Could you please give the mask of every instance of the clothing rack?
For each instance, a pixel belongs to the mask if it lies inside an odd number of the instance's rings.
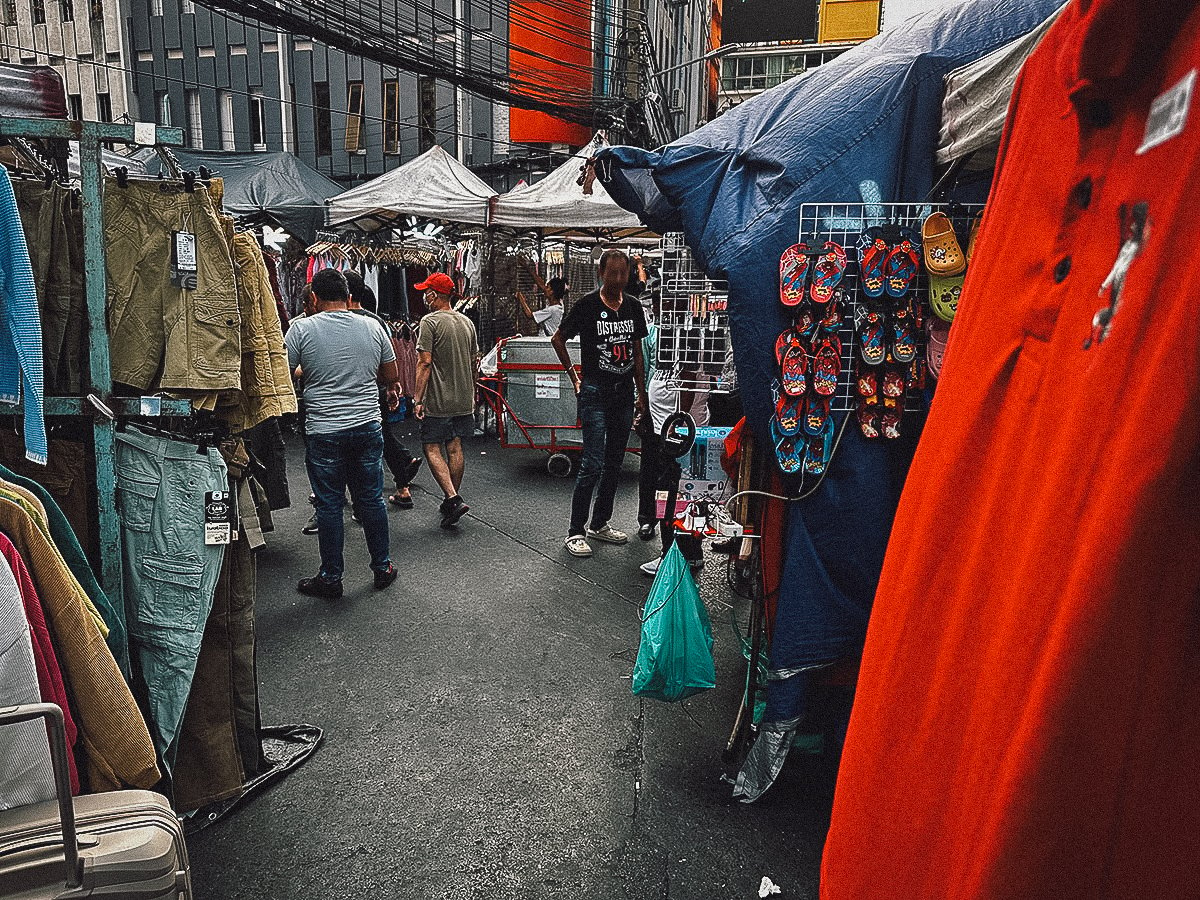
[[[119,599],[123,595],[121,527],[116,507],[115,437],[117,421],[128,417],[166,416],[191,417],[191,401],[158,397],[112,397],[113,388],[106,317],[107,286],[102,213],[103,176],[101,152],[102,142],[162,147],[183,145],[183,129],[157,126],[151,123],[119,124],[11,117],[0,117],[0,137],[11,139],[54,139],[75,141],[79,144],[85,274],[85,292],[88,320],[88,367],[90,390],[80,397],[45,397],[44,410],[46,417],[86,417],[93,424],[102,584],[108,595]],[[21,404],[0,404],[0,414],[21,414]]]

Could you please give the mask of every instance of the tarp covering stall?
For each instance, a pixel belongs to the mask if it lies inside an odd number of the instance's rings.
[[[486,225],[488,218],[488,204],[497,193],[437,144],[430,150],[380,177],[332,197],[328,205],[328,221],[331,228],[355,227],[364,231],[373,231],[392,226],[407,216],[459,224]]]
[[[223,178],[224,186],[223,206],[227,213],[240,220],[258,223],[270,223],[282,228],[305,243],[312,243],[316,230],[324,226],[325,200],[340,192],[343,187],[308,166],[292,154],[284,152],[246,152],[190,150],[172,149],[184,170],[197,171],[201,165]],[[162,164],[154,151],[140,153],[150,174],[157,174]]]
[[[775,338],[790,324],[777,294],[780,253],[797,240],[800,204],[920,201],[934,184],[945,75],[1037,29],[1062,0],[969,0],[925,12],[826,64],[746,102],[698,130],[655,152],[617,146],[598,153],[597,169],[614,199],[657,231],[680,230],[706,273],[729,280],[732,336],[743,407],[761,445],[769,449]],[[803,681],[812,667],[836,660],[862,643],[906,463],[901,450],[863,439],[856,427],[847,427],[820,488],[806,502],[787,505],[781,577],[770,664],[773,673],[760,743],[776,729],[775,751],[786,753],[785,733],[803,713]],[[986,182],[958,194],[961,200],[983,200]],[[747,783],[743,796],[752,799],[756,785]]]
[[[497,199],[490,224],[522,230],[537,230],[547,237],[598,236],[614,239],[646,234],[647,230],[636,215],[617,204],[599,181],[593,182],[591,194],[585,194],[578,183],[581,170],[587,161],[607,144],[598,136],[585,147],[537,183],[520,186]]]

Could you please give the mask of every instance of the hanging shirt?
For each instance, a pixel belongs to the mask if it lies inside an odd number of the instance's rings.
[[[581,298],[564,318],[558,330],[565,340],[579,335],[581,348],[581,366],[583,379],[605,386],[628,381],[633,375],[635,363],[634,345],[645,338],[648,332],[643,310],[639,301],[625,294],[618,310],[613,311],[604,304],[599,291],[594,291]]]
[[[869,628],[819,881],[824,900],[1195,898],[1200,867],[1200,638],[1200,533],[1196,515],[1200,489],[1200,267],[1192,238],[1200,181],[1200,3],[1195,0],[1077,0],[1067,7],[1022,69],[1013,95],[996,176],[954,321],[935,398],[896,515]]]
[[[0,309],[0,401],[14,404],[24,399],[24,428],[26,455],[31,461],[46,464],[48,452],[48,440],[44,421],[42,335],[38,303],[29,254],[10,178],[6,170],[0,167]]]

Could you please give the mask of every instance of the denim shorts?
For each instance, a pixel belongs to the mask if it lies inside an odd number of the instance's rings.
[[[470,415],[449,417],[427,417],[420,420],[419,435],[422,442],[426,444],[443,443],[459,438],[467,438],[473,436],[475,427],[474,417]]]

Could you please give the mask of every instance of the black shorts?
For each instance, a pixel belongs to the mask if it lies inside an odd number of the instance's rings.
[[[450,417],[434,417],[428,416],[420,420],[419,431],[420,440],[426,444],[444,443],[459,438],[466,438],[473,435],[475,426],[473,414]]]

